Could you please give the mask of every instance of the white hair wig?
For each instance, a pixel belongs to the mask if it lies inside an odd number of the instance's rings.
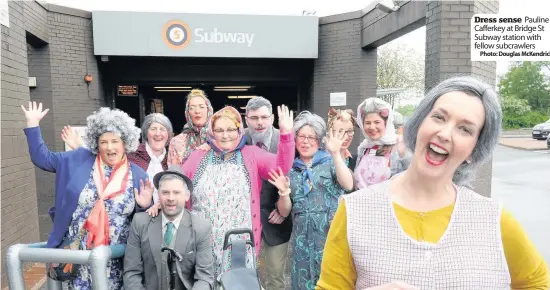
[[[327,126],[323,118],[316,114],[312,113],[308,111],[302,111],[295,117],[293,129],[296,137],[300,129],[305,126],[309,126],[313,129],[316,134],[317,139],[319,146],[319,148],[324,149],[324,144],[322,141],[324,136],[326,136]]]
[[[142,138],[144,142],[148,142],[148,138],[147,134],[149,129],[153,123],[157,123],[163,126],[164,126],[168,133],[168,139],[166,144],[169,144],[171,138],[173,134],[173,128],[171,123],[168,117],[167,118],[164,114],[158,113],[151,113],[145,117],[141,128]]]
[[[92,153],[97,154],[98,152],[98,138],[105,133],[110,132],[119,136],[124,143],[125,153],[131,153],[136,151],[139,145],[139,141],[141,130],[135,126],[135,119],[131,118],[128,114],[118,109],[111,109],[107,107],[102,107],[100,110],[87,117],[87,127],[85,131],[84,140]]]

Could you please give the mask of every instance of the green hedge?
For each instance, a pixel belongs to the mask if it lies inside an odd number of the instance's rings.
[[[532,111],[528,113],[520,116],[503,116],[503,129],[508,129],[531,128],[538,124],[542,123],[548,120],[549,118],[547,115],[537,111]]]

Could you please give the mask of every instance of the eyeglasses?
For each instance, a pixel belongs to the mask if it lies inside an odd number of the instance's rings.
[[[298,141],[302,142],[306,140],[310,143],[313,143],[317,141],[317,137],[311,136],[298,135],[297,138]]]
[[[334,130],[332,131],[334,135],[335,134],[340,133],[344,132],[343,133],[348,135],[349,136],[354,136],[355,132],[352,128],[351,130],[343,131],[341,131],[337,132]]]
[[[261,119],[263,121],[269,120],[268,119],[272,116],[270,115],[268,116],[250,116],[252,117],[247,116],[248,119],[256,122],[257,121]]]
[[[355,131],[353,130],[350,130],[343,132],[349,136],[353,136],[355,133]]]
[[[221,135],[225,133],[226,131],[229,135],[230,134],[234,133],[238,131],[238,128],[230,128],[226,130],[218,129],[213,130],[214,133],[217,134]]]

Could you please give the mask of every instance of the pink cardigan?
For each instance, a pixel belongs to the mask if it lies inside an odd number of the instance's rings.
[[[295,157],[295,146],[294,135],[291,133],[280,135],[277,151],[277,155],[261,149],[257,146],[249,145],[244,146],[241,150],[244,163],[250,176],[251,188],[251,205],[253,229],[256,254],[259,255],[260,250],[262,226],[260,216],[260,196],[262,184],[262,179],[265,180],[269,179],[269,174],[270,170],[280,167],[285,175],[290,171]],[[186,162],[182,166],[182,172],[192,180],[202,159],[209,151],[194,150],[190,155]],[[189,200],[186,207],[191,208],[191,200]]]

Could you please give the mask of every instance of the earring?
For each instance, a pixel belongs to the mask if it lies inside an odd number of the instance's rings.
[[[471,162],[471,159],[467,159],[466,162],[466,163],[471,164],[472,160]]]

